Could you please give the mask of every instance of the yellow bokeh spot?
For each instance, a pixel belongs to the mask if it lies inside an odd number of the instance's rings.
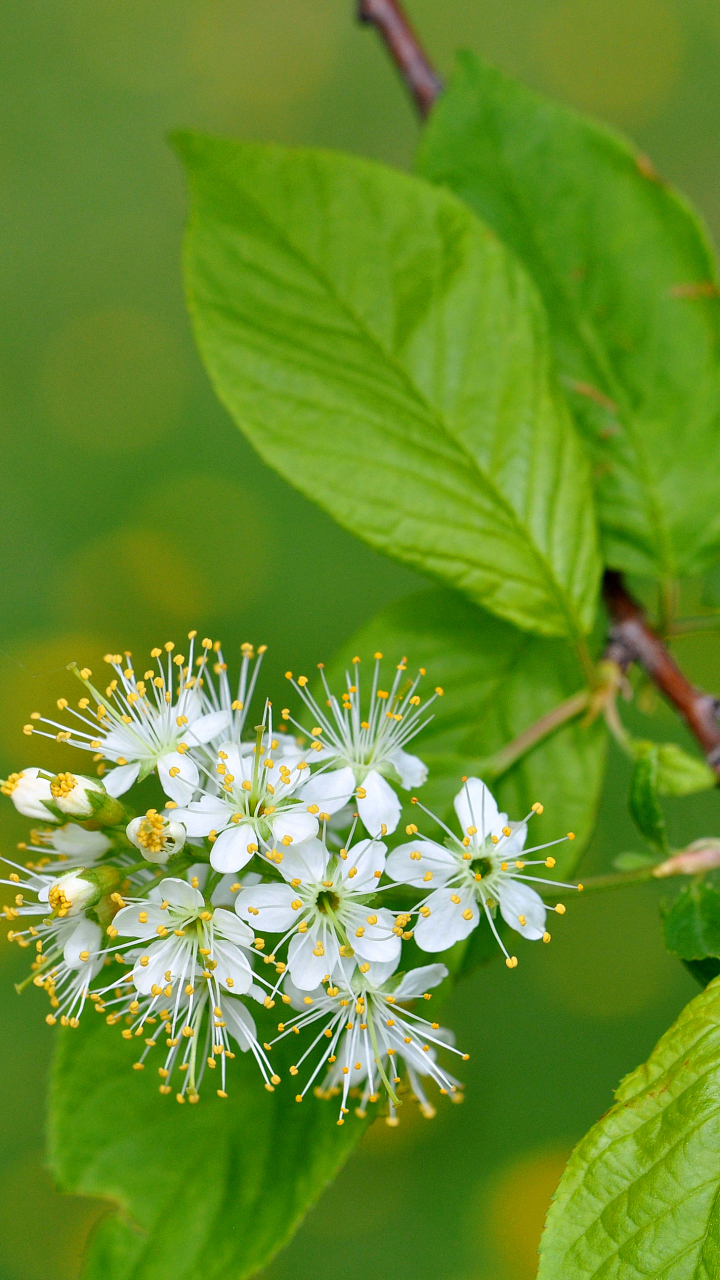
[[[153,442],[176,423],[181,411],[186,387],[184,359],[173,331],[155,317],[137,311],[117,309],[89,314],[74,320],[54,334],[48,346],[41,372],[42,407],[62,440],[101,453],[125,453]]]
[[[662,0],[561,0],[549,9],[538,29],[536,51],[549,90],[567,99],[580,108],[638,123],[651,119],[667,98],[675,84],[683,57],[683,34],[672,6]]]
[[[525,1155],[490,1180],[491,1195],[488,1208],[479,1221],[474,1210],[471,1220],[478,1235],[478,1244],[485,1254],[488,1235],[498,1262],[494,1280],[535,1280],[538,1266],[538,1246],[551,1198],[556,1189],[569,1155],[570,1150],[548,1149]],[[487,1193],[483,1187],[483,1200]]]

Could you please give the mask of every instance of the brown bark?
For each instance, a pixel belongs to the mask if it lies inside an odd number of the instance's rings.
[[[358,17],[361,22],[373,25],[377,28],[407,85],[413,97],[420,116],[426,118],[443,87],[442,82],[432,67],[419,41],[402,10],[397,0],[359,0]]]

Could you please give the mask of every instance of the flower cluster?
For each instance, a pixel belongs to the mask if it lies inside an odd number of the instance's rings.
[[[541,897],[555,883],[526,869],[555,866],[546,844],[525,851],[530,815],[511,823],[479,778],[465,778],[455,799],[458,833],[409,796],[445,835],[442,843],[407,823],[404,841],[388,848],[403,811],[400,791],[413,792],[425,783],[428,768],[406,748],[432,717],[427,711],[443,689],[422,700],[423,669],[410,678],[403,658],[384,689],[378,653],[363,696],[358,656],[339,696],[332,691],[320,666],[321,700],[312,695],[307,677],[287,676],[305,709],[306,722],[284,708],[278,723],[266,699],[249,734],[245,729],[264,650],[244,644],[237,686],[231,687],[221,646],[190,632],[187,658],[171,642],[151,652],[155,664],[138,676],[130,652],[105,656],[112,674],[103,694],[88,668],[72,668],[84,688],[76,707],[59,698],[60,721],[34,712],[24,730],[91,753],[97,776],[29,768],[11,774],[0,789],[35,826],[1,882],[13,890],[3,912],[12,927],[7,937],[34,953],[28,982],[45,989],[51,1003],[47,1023],[76,1028],[85,1010],[93,1009],[140,1050],[133,1067],[142,1072],[161,1041],[160,1092],[194,1104],[209,1070],[220,1098],[228,1097],[228,1064],[238,1051],[253,1055],[266,1089],[272,1091],[282,1082],[271,1057],[308,1031],[289,1070],[301,1102],[311,1088],[317,1097],[339,1099],[338,1124],[344,1124],[353,1097],[360,1117],[384,1095],[391,1125],[404,1092],[410,1092],[426,1116],[434,1114],[428,1085],[458,1101],[461,1085],[443,1063],[459,1053],[451,1033],[416,1010],[449,975],[444,963],[418,964],[418,952],[444,953],[481,925],[492,930],[510,968],[517,966],[496,916],[525,938],[549,940],[546,912],[566,909]],[[271,1011],[289,1006],[285,1022]]]

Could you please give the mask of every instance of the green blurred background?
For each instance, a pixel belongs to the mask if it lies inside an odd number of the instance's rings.
[[[68,691],[67,661],[93,662],[108,648],[146,649],[193,626],[223,640],[230,655],[244,639],[270,643],[269,676],[325,658],[382,605],[416,588],[422,580],[365,549],[263,467],[215,401],[193,347],[183,306],[179,258],[186,194],[163,135],[176,124],[280,142],[339,147],[409,167],[418,129],[402,88],[373,32],[355,26],[349,0],[9,0],[0,18],[2,270],[0,568],[0,772],[59,759],[20,733],[29,713]],[[639,1063],[697,987],[660,943],[655,889],[573,905],[548,948],[524,946],[516,973],[497,965],[456,991],[446,1014],[471,1056],[464,1106],[446,1106],[431,1124],[411,1115],[394,1131],[379,1123],[288,1248],[265,1273],[269,1280],[313,1280],[324,1274],[443,1280],[532,1280],[543,1213],[570,1147],[609,1104],[619,1077]],[[448,71],[455,46],[466,45],[523,79],[632,132],[660,170],[695,199],[716,234],[720,233],[720,10],[715,0],[409,0],[408,9],[441,70]],[[37,993],[16,997],[11,982],[23,971],[22,956],[4,944],[1,950],[0,1280],[71,1280],[78,1275],[83,1243],[102,1206],[58,1195],[43,1169],[44,1088],[52,1040]],[[583,867],[584,875],[607,866],[618,851],[638,845],[624,811],[625,763],[614,754],[600,827]],[[719,831],[714,793],[669,807],[672,834],[677,841]],[[691,676],[719,692],[717,636],[684,639],[677,647]],[[646,696],[633,726],[647,736],[682,739],[668,710]],[[0,834],[8,851],[27,830],[5,803]]]

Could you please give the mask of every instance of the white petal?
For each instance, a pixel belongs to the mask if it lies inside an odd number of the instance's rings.
[[[385,870],[386,846],[382,841],[369,839],[357,841],[348,851],[347,859],[342,861],[340,868],[343,878],[347,881],[351,870],[356,872],[348,882],[353,892],[367,892],[376,886],[381,876],[374,874]]]
[[[346,924],[349,940],[357,956],[364,960],[397,963],[401,949],[401,938],[392,932],[396,920],[391,912],[385,909],[372,911],[367,906],[354,908],[346,912]],[[377,924],[370,924],[367,920],[368,915],[377,915]],[[364,931],[359,938],[356,932],[359,927]]]
[[[404,1000],[414,998],[422,995],[430,988],[438,986],[448,975],[449,971],[444,964],[434,964],[414,969],[404,974],[398,986],[394,989],[393,993],[398,1000]]]
[[[179,805],[186,805],[190,802],[199,782],[199,775],[197,766],[188,754],[182,754],[178,752],[169,752],[158,760],[157,769],[161,785],[165,794]],[[171,770],[179,770],[175,776],[171,776]]]
[[[509,877],[503,880],[498,890],[499,903],[502,916],[509,926],[531,940],[539,940],[545,932],[546,908],[539,894],[529,886]],[[526,918],[526,926],[520,925],[519,916]]]
[[[308,1007],[305,1002],[305,998],[308,994],[307,989],[301,989],[296,986],[288,971],[284,978],[283,985],[284,993],[290,996],[292,1008],[306,1013]],[[321,984],[309,992],[314,1003],[322,1001],[330,1006],[325,990]]]
[[[262,931],[285,932],[293,927],[300,917],[300,912],[292,910],[291,903],[296,899],[296,892],[290,885],[276,883],[272,884],[261,884],[244,889],[238,894],[235,906],[237,914],[263,936]]]
[[[213,844],[210,859],[211,864],[214,869],[224,874],[238,871],[249,862],[254,855],[254,850],[248,847],[257,844],[257,837],[254,829],[250,824],[243,824],[226,828]]]
[[[427,901],[431,914],[427,917],[420,916],[414,930],[414,937],[419,947],[423,950],[433,952],[446,950],[457,941],[468,937],[479,921],[479,912],[474,899],[470,901],[462,895],[460,903],[456,904],[450,900],[454,890],[442,888],[434,892]],[[470,909],[472,913],[471,919],[467,920],[462,916],[465,909]]]
[[[381,988],[394,973],[397,968],[398,958],[390,961],[369,961],[370,967],[364,974],[364,980],[368,985],[377,989]]]
[[[519,856],[524,848],[527,837],[528,828],[526,823],[523,822],[519,823],[508,823],[512,830],[511,836],[502,839],[495,853],[503,860],[507,858]]]
[[[355,778],[353,769],[349,767],[319,773],[312,776],[298,794],[305,804],[318,804],[320,811],[334,814],[347,804],[355,789]]]
[[[157,936],[157,926],[163,924],[167,926],[167,912],[161,910],[158,903],[151,903],[132,904],[121,909],[115,916],[112,922],[113,926],[121,936],[149,939]],[[138,919],[141,913],[147,914],[147,922],[143,923]]]
[[[426,839],[418,838],[394,848],[388,856],[385,868],[387,874],[394,881],[431,889],[443,886],[450,877],[455,874],[462,863],[458,857],[449,850],[434,842]],[[419,859],[411,857],[412,853],[421,855]],[[431,872],[431,880],[424,879]]]
[[[53,832],[52,847],[58,852],[70,856],[85,856],[89,858],[94,858],[100,856],[110,848],[112,843],[102,831],[91,831],[83,828],[74,823],[70,823],[58,828]]]
[[[137,779],[140,771],[140,762],[116,767],[106,772],[103,777],[103,781],[108,794],[115,798],[126,793]]]
[[[223,1019],[226,1023],[227,1029],[236,1041],[243,1052],[247,1052],[253,1043],[257,1041],[256,1026],[252,1016],[240,1000],[224,999],[222,1004],[223,1014]]]
[[[325,878],[325,871],[328,859],[328,853],[326,848],[320,840],[314,839],[308,839],[295,846],[287,846],[280,845],[278,852],[282,854],[282,860],[279,864],[279,869],[287,881],[298,878],[305,884],[319,882]]]
[[[401,780],[402,787],[407,790],[418,788],[426,782],[428,774],[428,768],[420,758],[397,747],[387,758],[396,770]]]
[[[239,947],[230,942],[224,941],[216,937],[213,953],[213,959],[217,961],[217,966],[213,972],[214,978],[222,985],[236,994],[242,994],[248,991],[252,983],[252,973],[249,963]]]
[[[204,904],[203,896],[200,892],[185,881],[175,877],[168,877],[159,882],[158,889],[161,899],[169,901],[170,905],[185,910],[192,911],[203,908]]]
[[[317,835],[318,829],[317,818],[299,808],[291,810],[282,811],[272,817],[270,824],[275,845],[280,845],[285,837],[290,837],[291,843],[298,844]]]
[[[254,931],[242,921],[234,911],[229,911],[223,908],[216,908],[213,917],[213,926],[215,934],[234,943],[239,947],[251,947],[254,939]]]
[[[288,967],[293,981],[298,988],[309,991],[318,986],[326,974],[331,973],[337,960],[337,952],[333,957],[328,946],[323,944],[325,954],[318,956],[314,954],[319,938],[319,931],[309,931],[303,935],[295,934],[290,943],[288,951]]]
[[[84,952],[96,953],[102,946],[102,934],[99,924],[85,918],[77,925],[68,938],[64,946],[63,959],[70,969],[80,969],[89,962],[80,960],[80,954]]]
[[[366,793],[365,798],[358,798],[358,809],[362,821],[370,835],[381,835],[383,826],[387,834],[394,832],[398,824],[402,806],[398,797],[385,779],[375,770],[371,770],[363,780],[362,787]]]
[[[190,723],[185,729],[183,737],[189,745],[204,744],[209,742],[223,733],[230,723],[231,716],[229,711],[217,711],[201,716]]]
[[[463,836],[467,835],[467,828],[473,826],[477,829],[479,843],[492,834],[500,836],[502,827],[507,821],[507,815],[500,813],[496,802],[488,787],[479,778],[469,777],[454,799],[454,807],[462,829]]]
[[[207,836],[212,830],[220,831],[227,825],[231,818],[233,810],[226,802],[219,798],[205,795],[198,802],[193,802],[186,808],[180,808],[171,811],[174,819],[181,822],[185,826],[188,836],[195,837]]]
[[[184,939],[171,938],[167,940],[150,945],[135,962],[133,970],[133,981],[139,994],[150,994],[153,986],[165,986],[167,981],[174,982],[184,969],[191,952]],[[141,963],[142,959],[148,959],[146,966]],[[169,980],[164,976],[168,971],[171,976]]]

